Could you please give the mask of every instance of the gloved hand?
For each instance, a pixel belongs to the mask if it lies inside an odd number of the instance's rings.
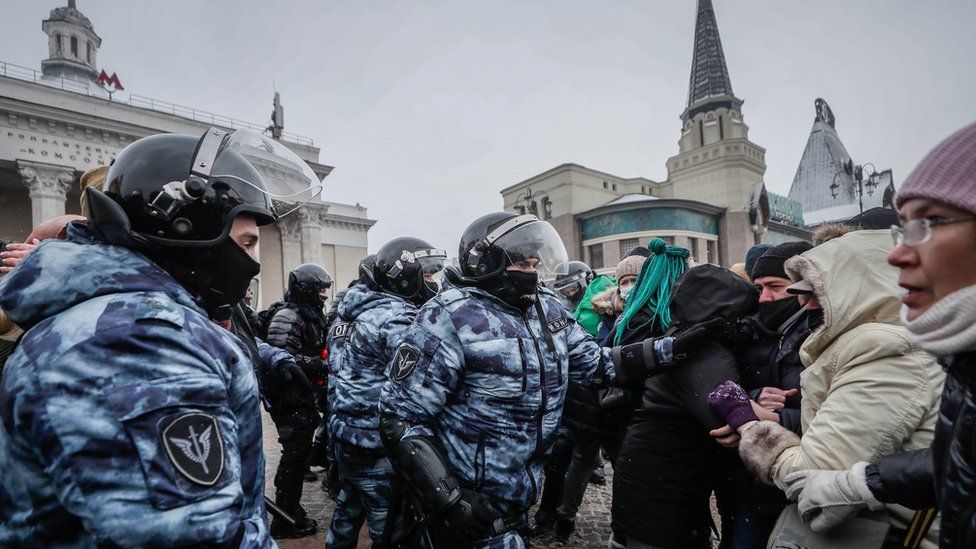
[[[494,516],[486,506],[481,494],[471,490],[461,489],[461,498],[443,511],[443,520],[451,532],[471,542],[489,537],[494,534],[493,528]]]
[[[311,385],[303,369],[295,362],[291,360],[280,360],[275,366],[275,374],[281,379],[287,382],[295,382],[302,386],[308,388],[311,392]]]
[[[719,340],[728,328],[728,322],[721,318],[714,318],[694,325],[673,337],[672,347],[675,360],[680,360],[691,354],[700,347],[701,343],[708,340]]]
[[[798,500],[798,510],[803,520],[810,523],[811,529],[817,532],[827,532],[863,509],[880,510],[885,506],[875,498],[867,485],[865,471],[867,462],[858,462],[851,469],[844,471],[810,470],[797,471],[788,475],[784,479],[788,486],[785,494],[791,500]]]
[[[714,388],[708,396],[708,403],[720,416],[724,418],[729,426],[736,431],[743,425],[752,421],[760,421],[753,409],[750,398],[745,390],[735,382],[727,381]]]

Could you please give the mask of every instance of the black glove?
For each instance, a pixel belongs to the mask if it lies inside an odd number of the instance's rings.
[[[695,352],[703,342],[710,340],[715,341],[725,339],[729,324],[727,321],[721,318],[715,318],[694,325],[675,336],[672,343],[673,355],[673,360],[678,361]]]
[[[489,537],[494,534],[493,526],[494,518],[491,512],[485,505],[483,497],[480,493],[462,488],[460,499],[446,508],[442,515],[444,523],[453,534],[471,542]]]
[[[276,373],[278,377],[287,382],[294,382],[303,387],[311,391],[311,385],[304,371],[296,362],[289,360],[282,360],[276,364]]]

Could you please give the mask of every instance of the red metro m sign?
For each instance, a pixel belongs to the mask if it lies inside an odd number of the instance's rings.
[[[104,88],[107,92],[112,93],[119,90],[125,90],[116,73],[114,73],[110,76],[102,69],[96,82]]]

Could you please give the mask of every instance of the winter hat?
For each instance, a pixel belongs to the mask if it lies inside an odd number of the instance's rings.
[[[629,256],[620,261],[616,267],[615,276],[618,282],[624,277],[629,275],[636,276],[640,273],[641,269],[647,258],[639,255],[632,255],[634,256]]]
[[[753,280],[763,277],[767,277],[772,276],[786,279],[790,278],[785,271],[784,263],[790,258],[801,254],[814,247],[809,243],[801,241],[794,241],[777,245],[767,250],[761,257],[757,259],[750,274]]]
[[[756,262],[766,251],[773,247],[771,244],[762,243],[751,246],[746,255],[745,264],[745,269],[747,273],[751,273]]]
[[[927,198],[976,213],[976,123],[972,123],[948,137],[927,154],[905,181],[896,196],[896,205],[899,209],[908,200],[914,198]]]

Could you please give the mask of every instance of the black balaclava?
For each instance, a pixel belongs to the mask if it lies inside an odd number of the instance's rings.
[[[768,302],[760,302],[758,305],[758,313],[765,327],[771,331],[775,331],[792,316],[803,307],[795,296],[791,296],[777,300]]]
[[[537,301],[538,277],[538,272],[527,272],[516,270],[505,270],[497,276],[493,277],[479,286],[513,307],[524,310],[532,306]]]
[[[200,301],[201,306],[206,310],[212,319],[220,321],[229,319],[233,306],[242,300],[252,279],[260,272],[260,264],[252,258],[232,238],[225,238],[222,242],[214,247],[190,251],[184,250],[168,250],[153,258],[183,286]]]

